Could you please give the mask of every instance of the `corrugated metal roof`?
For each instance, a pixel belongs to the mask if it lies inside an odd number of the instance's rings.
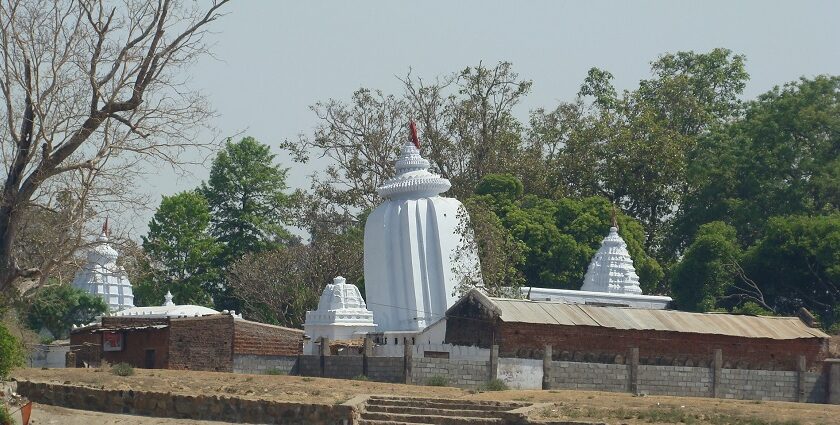
[[[592,326],[626,330],[650,330],[722,335],[753,338],[789,339],[810,338],[829,338],[829,336],[818,329],[809,327],[796,317],[783,317],[753,316],[711,313],[696,313],[668,310],[658,310],[572,304],[555,302],[493,298],[486,298],[498,308],[501,321],[541,324]]]

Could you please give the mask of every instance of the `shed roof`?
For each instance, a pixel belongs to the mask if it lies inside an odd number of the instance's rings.
[[[720,335],[752,338],[789,339],[812,338],[830,338],[824,332],[808,326],[797,317],[782,317],[756,316],[710,313],[697,313],[669,310],[659,310],[622,307],[569,304],[559,302],[496,298],[491,298],[474,289],[463,298],[473,297],[490,309],[504,322],[513,323],[526,323],[573,326],[587,326],[602,327],[623,330],[648,330]]]

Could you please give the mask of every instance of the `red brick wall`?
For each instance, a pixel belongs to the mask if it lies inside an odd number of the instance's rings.
[[[293,329],[265,324],[243,320],[235,320],[234,325],[234,354],[244,354],[274,356],[295,356],[301,354],[304,334],[302,330]]]
[[[209,316],[171,319],[169,331],[169,358],[168,365],[170,369],[181,369],[231,372],[233,368],[233,346],[234,320],[232,316],[220,314]]]
[[[167,368],[168,362],[168,352],[169,328],[155,329],[136,329],[123,331],[123,350],[102,352],[102,358],[110,364],[127,363],[135,367],[142,368],[146,367],[146,350],[154,350],[154,363],[153,368]]]
[[[71,350],[76,353],[76,367],[84,367],[85,363],[90,366],[99,366],[101,361],[101,346],[102,342],[100,333],[92,333],[93,328],[89,329],[81,330],[71,332],[70,338]]]
[[[545,345],[551,345],[555,359],[566,356],[581,360],[581,356],[594,360],[626,355],[629,348],[638,347],[641,362],[647,364],[671,364],[675,361],[691,360],[694,365],[710,362],[713,349],[722,349],[725,364],[754,369],[774,369],[795,370],[797,356],[806,355],[808,367],[812,367],[816,362],[824,359],[827,353],[827,342],[818,338],[787,340],[778,340],[762,338],[743,338],[727,336],[656,331],[634,331],[595,327],[529,324],[523,323],[500,323],[495,329],[495,341],[500,347],[500,355],[507,357],[542,357],[542,350]],[[461,329],[462,334],[469,329]]]

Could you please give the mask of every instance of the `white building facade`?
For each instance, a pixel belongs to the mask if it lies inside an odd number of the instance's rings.
[[[369,215],[365,226],[364,245],[364,272],[368,307],[373,311],[378,332],[393,333],[406,337],[423,329],[443,316],[445,312],[456,300],[456,291],[471,272],[480,271],[477,253],[462,243],[462,232],[469,231],[466,212],[459,200],[439,196],[451,187],[450,181],[428,171],[430,163],[421,156],[418,147],[406,142],[396,163],[396,174],[376,190],[386,200]]]
[[[120,254],[109,244],[107,222],[95,246],[88,252],[86,264],[75,275],[72,285],[89,293],[102,297],[112,313],[129,308],[134,307],[134,298],[132,288],[124,268],[115,264]]]
[[[304,354],[317,354],[317,348],[314,344],[318,342],[323,338],[327,338],[332,341],[339,340],[348,340],[362,338],[369,332],[373,332],[376,327],[373,312],[367,309],[365,302],[356,286],[347,283],[345,278],[339,276],[334,279],[332,284],[326,286],[320,298],[317,310],[313,311],[307,311],[304,326],[304,332],[308,338],[304,346]]]

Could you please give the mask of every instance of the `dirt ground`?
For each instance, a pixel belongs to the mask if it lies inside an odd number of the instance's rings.
[[[623,393],[560,390],[536,391],[515,390],[492,392],[476,392],[447,387],[434,387],[379,383],[364,381],[287,376],[253,375],[207,372],[135,369],[134,376],[122,377],[94,369],[20,369],[12,375],[16,379],[90,386],[98,388],[162,391],[174,393],[237,396],[242,398],[276,400],[331,404],[345,401],[359,394],[381,394],[455,399],[517,401],[550,404],[535,410],[533,416],[549,420],[566,419],[601,421],[611,424],[683,423],[696,424],[741,424],[750,425],[773,424],[840,424],[840,406],[800,403],[748,401],[656,396],[638,397]],[[197,421],[150,422],[150,418],[128,417],[142,419],[136,423],[186,424],[204,424]],[[100,422],[92,420],[77,423],[135,423],[131,422]],[[76,422],[55,422],[72,424]]]
[[[47,405],[34,404],[30,425],[37,425],[221,425],[225,422],[189,420],[164,418],[157,418],[129,415],[110,414],[65,408]]]

